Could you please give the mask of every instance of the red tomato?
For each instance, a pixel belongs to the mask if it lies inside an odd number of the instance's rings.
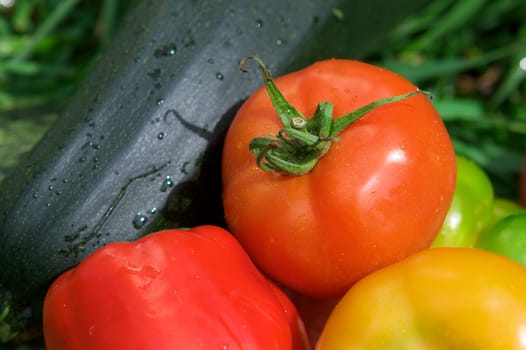
[[[223,200],[227,224],[260,268],[285,285],[308,295],[321,297],[341,295],[357,280],[369,273],[428,247],[436,236],[447,213],[455,188],[455,156],[450,137],[439,115],[426,96],[418,95],[376,108],[344,130],[327,153],[309,173],[297,177],[260,170],[248,146],[252,139],[268,134],[276,134],[283,126],[265,89],[261,88],[244,103],[233,120],[226,136],[222,158]],[[312,116],[319,102],[326,101],[334,105],[334,119],[379,99],[415,91],[416,87],[400,76],[385,69],[357,61],[330,59],[276,79],[277,87],[294,107],[306,117]]]
[[[190,230],[167,230],[151,234],[133,243],[112,243],[100,249],[81,262],[79,266],[62,274],[51,286],[45,298],[43,313],[43,325],[46,350],[73,349],[138,349],[142,350],[185,349],[277,349],[301,350],[309,348],[302,322],[294,306],[287,296],[258,271],[246,253],[231,234],[220,228],[212,226],[203,226]]]

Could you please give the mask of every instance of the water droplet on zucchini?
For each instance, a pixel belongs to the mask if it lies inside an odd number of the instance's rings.
[[[174,186],[174,183],[172,178],[170,177],[172,176],[166,176],[166,177],[163,182],[160,189],[162,191],[160,192],[165,192],[169,189]]]
[[[132,224],[135,229],[139,229],[143,227],[147,222],[148,221],[148,217],[145,215],[141,213],[138,213],[134,218],[132,222]]]
[[[159,58],[168,56],[172,56],[176,54],[177,49],[176,45],[173,43],[169,43],[171,44],[164,45],[157,48],[154,52],[154,56],[155,58]]]
[[[150,78],[154,79],[154,80],[159,78],[161,75],[161,70],[160,68],[157,68],[150,70],[147,74]]]

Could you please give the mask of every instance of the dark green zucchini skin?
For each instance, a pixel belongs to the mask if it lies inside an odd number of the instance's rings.
[[[318,59],[334,57],[362,58],[372,49],[380,45],[387,32],[402,18],[425,3],[421,0],[386,1],[308,0],[227,1],[157,0],[139,2],[123,22],[120,32],[97,62],[87,80],[65,109],[56,123],[41,141],[0,185],[0,312],[9,310],[0,323],[11,334],[40,325],[43,296],[52,280],[98,248],[113,241],[130,241],[163,227],[208,224],[223,225],[220,180],[220,162],[222,142],[230,121],[242,101],[261,84],[259,73],[242,74],[237,65],[243,56],[255,54],[261,57],[276,75],[302,67]],[[3,334],[4,341],[11,336]]]

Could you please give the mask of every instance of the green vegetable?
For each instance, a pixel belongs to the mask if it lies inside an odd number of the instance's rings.
[[[510,215],[505,217],[499,221],[491,228],[481,234],[476,244],[476,247],[503,255],[510,258],[523,265],[526,266],[526,212],[523,213]]]
[[[494,194],[492,184],[488,176],[481,167],[470,160],[462,156],[457,156],[457,178],[455,191],[452,203],[442,227],[438,235],[433,243],[433,247],[472,247],[481,231],[489,224],[492,217],[493,210]]]
[[[220,151],[226,129],[239,104],[261,84],[257,76],[239,74],[239,60],[248,54],[256,54],[265,59],[275,74],[281,74],[320,59],[339,56],[359,58],[381,45],[384,35],[406,15],[426,3],[422,0],[407,0],[389,4],[383,1],[351,2],[343,0],[321,1],[282,1],[248,2],[239,0],[223,1],[140,1],[122,23],[121,29],[80,90],[72,99],[50,131],[0,185],[0,336],[4,342],[33,326],[40,327],[41,305],[46,289],[54,278],[98,248],[112,241],[130,241],[163,227],[222,223],[220,173]]]
[[[510,216],[516,214],[526,214],[526,208],[521,206],[518,202],[507,198],[496,198],[494,199],[492,216],[491,220],[487,226],[486,230],[491,228],[495,224],[505,217]]]

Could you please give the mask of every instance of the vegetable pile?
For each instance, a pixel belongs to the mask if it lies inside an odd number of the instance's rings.
[[[418,6],[419,0],[384,6],[378,20],[359,3],[335,0],[299,7],[283,2],[176,2],[160,0],[154,8],[144,1],[127,20],[138,30],[124,31],[68,109],[62,119],[0,185],[0,348],[75,349],[287,349],[296,350],[369,349],[526,349],[526,171],[524,114],[524,67],[502,62],[524,59],[525,3],[513,0],[498,3],[445,1],[431,4],[390,33],[391,44],[363,62],[358,60],[398,17]],[[75,51],[44,50],[61,41],[87,35],[91,23],[83,21],[81,29],[48,41],[46,35],[77,5],[75,0],[60,5],[31,43],[13,56],[1,50],[8,59],[0,70],[0,84],[14,87],[0,96],[0,113],[20,102],[24,107],[40,105],[42,90],[57,104],[74,89],[70,80],[59,94],[46,92],[28,76]],[[18,11],[8,12],[19,23],[30,14],[43,16],[54,7],[44,0],[33,13],[28,1],[19,1]],[[109,25],[98,25],[104,45],[113,29],[118,2],[108,1],[104,13]],[[504,21],[516,36],[485,35]],[[0,179],[13,161],[7,158],[0,165]],[[66,76],[58,69],[42,69],[49,75]],[[366,35],[354,33],[364,18]],[[77,69],[73,81],[80,81],[86,68]],[[8,32],[7,21],[0,17],[0,32]],[[0,129],[0,142],[12,129]],[[470,31],[459,30],[461,22],[470,26]],[[44,57],[42,67],[30,60]],[[474,32],[486,39],[477,43]],[[248,52],[259,52],[235,62]],[[326,57],[357,57],[352,60]]]
[[[227,230],[214,226],[167,230],[150,234],[133,243],[112,243],[99,249],[52,283],[44,301],[43,330],[47,349],[110,349],[114,348],[169,349],[176,348],[273,349],[426,348],[491,348],[505,344],[507,348],[523,348],[521,333],[526,321],[526,260],[514,237],[525,236],[526,210],[512,202],[498,208],[490,180],[482,169],[464,157],[455,155],[449,135],[427,96],[400,76],[379,67],[352,60],[325,60],[274,80],[260,58],[252,57],[261,69],[265,84],[240,107],[227,132],[222,163],[223,197]],[[325,310],[314,308],[325,302]],[[498,327],[499,337],[492,335]]]

